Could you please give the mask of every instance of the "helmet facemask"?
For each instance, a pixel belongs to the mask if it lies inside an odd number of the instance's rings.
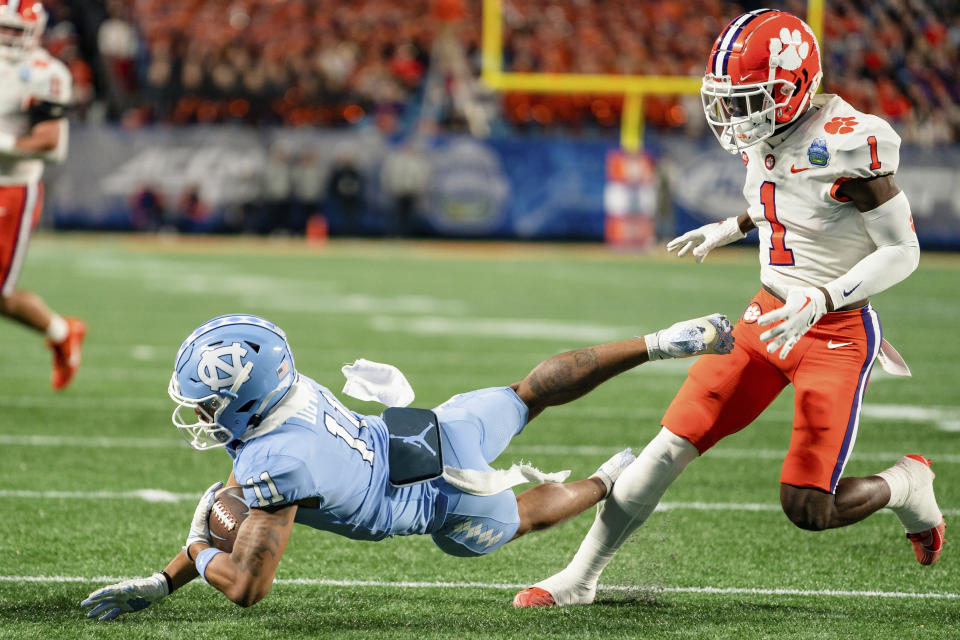
[[[723,148],[731,153],[737,153],[772,136],[778,125],[777,119],[779,110],[787,106],[791,97],[796,90],[796,86],[787,80],[775,78],[775,70],[771,69],[769,82],[734,85],[729,76],[718,77],[711,74],[704,76],[700,92],[704,111],[708,123]],[[781,96],[782,102],[777,102],[776,95]]]
[[[248,363],[229,390],[224,390],[196,399],[186,397],[181,394],[176,372],[172,375],[168,388],[168,394],[176,404],[172,414],[172,420],[182,436],[193,449],[205,450],[224,446],[235,438],[230,429],[219,422],[220,417],[237,395],[236,391],[248,379],[252,364]],[[194,418],[193,422],[187,421]]]
[[[46,13],[38,3],[28,15],[33,17],[25,17],[15,10],[11,10],[10,5],[0,6],[0,56],[12,60],[17,60],[23,57],[28,50],[39,44],[40,37],[46,25]]]
[[[13,24],[8,21],[0,19],[0,56],[10,59],[18,59],[23,56],[27,48],[27,43],[31,38],[28,34],[27,27],[20,24]]]

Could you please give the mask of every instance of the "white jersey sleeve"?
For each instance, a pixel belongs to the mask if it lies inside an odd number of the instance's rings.
[[[58,120],[57,109],[70,105],[72,98],[72,77],[66,66],[41,48],[35,48],[18,60],[0,60],[0,133],[17,138],[27,135],[35,123],[33,111],[39,105],[55,105],[55,109],[46,109],[47,116]],[[65,118],[59,118],[59,124],[61,128],[57,148],[42,154],[0,153],[0,185],[19,185],[33,183],[41,178],[45,162],[60,162],[66,157],[68,140],[67,122]]]
[[[65,106],[70,104],[72,100],[72,77],[66,66],[59,60],[49,55],[46,51],[39,49],[33,56],[29,65],[25,66],[23,71],[26,87],[26,91],[28,104],[32,104],[45,102]]]
[[[900,137],[886,121],[876,116],[858,113],[851,132],[834,136],[836,147],[833,160],[834,172],[838,178],[869,178],[893,174],[897,171],[899,164]],[[828,121],[825,126],[831,126],[834,121]]]

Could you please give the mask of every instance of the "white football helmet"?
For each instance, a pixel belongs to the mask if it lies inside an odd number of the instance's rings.
[[[21,57],[32,48],[38,45],[47,23],[48,15],[42,4],[33,0],[0,0],[0,55],[9,58],[16,59]]]

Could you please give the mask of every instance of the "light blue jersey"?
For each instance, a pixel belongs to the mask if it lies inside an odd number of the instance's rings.
[[[242,485],[248,506],[256,508],[299,502],[295,522],[360,540],[379,540],[392,536],[431,533],[436,544],[449,554],[469,556],[489,553],[510,540],[520,523],[513,491],[509,490],[490,496],[467,495],[440,479],[398,488],[389,483],[388,445],[390,433],[380,416],[360,416],[347,408],[326,388],[302,374],[287,396],[267,417],[256,436],[239,445],[226,447],[233,458],[235,479]],[[527,408],[511,388],[492,388],[455,396],[435,410],[438,417],[445,464],[484,471],[526,424]]]
[[[379,540],[389,536],[427,533],[432,529],[439,489],[436,483],[422,483],[402,488],[393,487],[388,481],[387,427],[379,416],[360,416],[347,408],[326,388],[301,375],[296,396],[290,399],[298,404],[297,410],[274,429],[243,444],[234,452],[234,476],[244,488],[244,496],[251,507],[264,507],[315,498],[320,502],[316,507],[298,507],[295,522],[362,540]]]

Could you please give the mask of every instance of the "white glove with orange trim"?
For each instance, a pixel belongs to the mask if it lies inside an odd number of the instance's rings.
[[[785,359],[794,346],[800,339],[827,311],[826,295],[820,289],[813,287],[793,287],[788,289],[786,299],[783,306],[760,316],[757,321],[760,326],[781,322],[759,336],[761,341],[768,342],[767,353],[773,353],[780,348],[780,360]]]

